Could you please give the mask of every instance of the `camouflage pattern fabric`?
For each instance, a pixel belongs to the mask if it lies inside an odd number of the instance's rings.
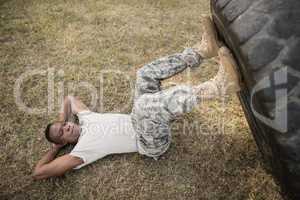
[[[183,113],[190,112],[201,100],[215,98],[219,93],[216,81],[219,80],[213,79],[195,86],[181,85],[169,88],[165,90],[161,90],[161,81],[183,71],[188,67],[198,67],[203,59],[198,53],[191,48],[187,48],[181,53],[176,54],[161,58],[151,63],[144,66],[137,71],[137,78],[135,88],[135,96],[133,109],[131,115],[133,126],[137,134],[137,144],[139,153],[145,155],[158,159],[159,156],[166,152],[171,143],[170,122]]]

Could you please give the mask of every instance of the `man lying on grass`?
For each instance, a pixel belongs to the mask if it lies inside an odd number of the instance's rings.
[[[161,58],[151,63],[147,64],[138,70],[135,88],[135,93],[133,109],[131,114],[96,113],[89,110],[81,101],[74,97],[70,96],[66,97],[60,114],[60,121],[49,124],[45,131],[46,138],[54,145],[48,152],[38,163],[35,168],[33,175],[34,179],[42,179],[55,176],[60,176],[72,169],[78,169],[110,154],[114,154],[136,152],[157,159],[161,155],[166,152],[171,142],[170,124],[175,118],[184,113],[189,112],[201,101],[217,98],[224,94],[224,88],[227,92],[236,92],[240,90],[238,77],[235,72],[235,63],[233,58],[229,51],[226,47],[219,48],[216,38],[213,24],[208,17],[203,19],[204,31],[201,42],[193,48],[187,48],[181,53],[176,54]],[[211,58],[219,55],[219,70],[214,78],[194,86],[182,85],[176,86],[165,90],[161,90],[161,81],[170,77],[184,70],[189,67],[198,67],[204,59]],[[55,158],[61,147],[69,143],[76,144],[72,151],[68,154]],[[68,122],[72,115],[76,115],[79,120],[79,124]]]

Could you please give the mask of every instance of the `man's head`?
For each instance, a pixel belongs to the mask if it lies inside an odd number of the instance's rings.
[[[48,124],[45,130],[45,135],[48,141],[52,143],[58,144],[77,143],[78,139],[80,135],[80,126],[74,123],[70,122],[63,123],[59,122],[56,122]]]

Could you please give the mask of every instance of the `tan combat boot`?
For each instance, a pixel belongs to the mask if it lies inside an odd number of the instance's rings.
[[[237,92],[241,90],[239,76],[237,70],[237,65],[229,49],[228,48],[224,46],[220,48],[218,52],[219,60],[220,63],[219,70],[215,78],[214,78],[217,84],[222,84],[222,89],[223,89],[222,93],[228,93]]]
[[[193,47],[203,58],[210,58],[214,57],[218,55],[218,50],[219,48],[217,40],[217,36],[214,23],[212,22],[211,18],[207,16],[202,18],[203,31],[201,43],[197,44]]]

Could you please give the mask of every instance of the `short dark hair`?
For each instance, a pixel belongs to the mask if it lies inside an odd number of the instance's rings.
[[[57,142],[53,140],[50,136],[50,130],[51,126],[55,123],[49,123],[46,128],[45,131],[45,136],[48,141],[52,143],[59,144]]]

